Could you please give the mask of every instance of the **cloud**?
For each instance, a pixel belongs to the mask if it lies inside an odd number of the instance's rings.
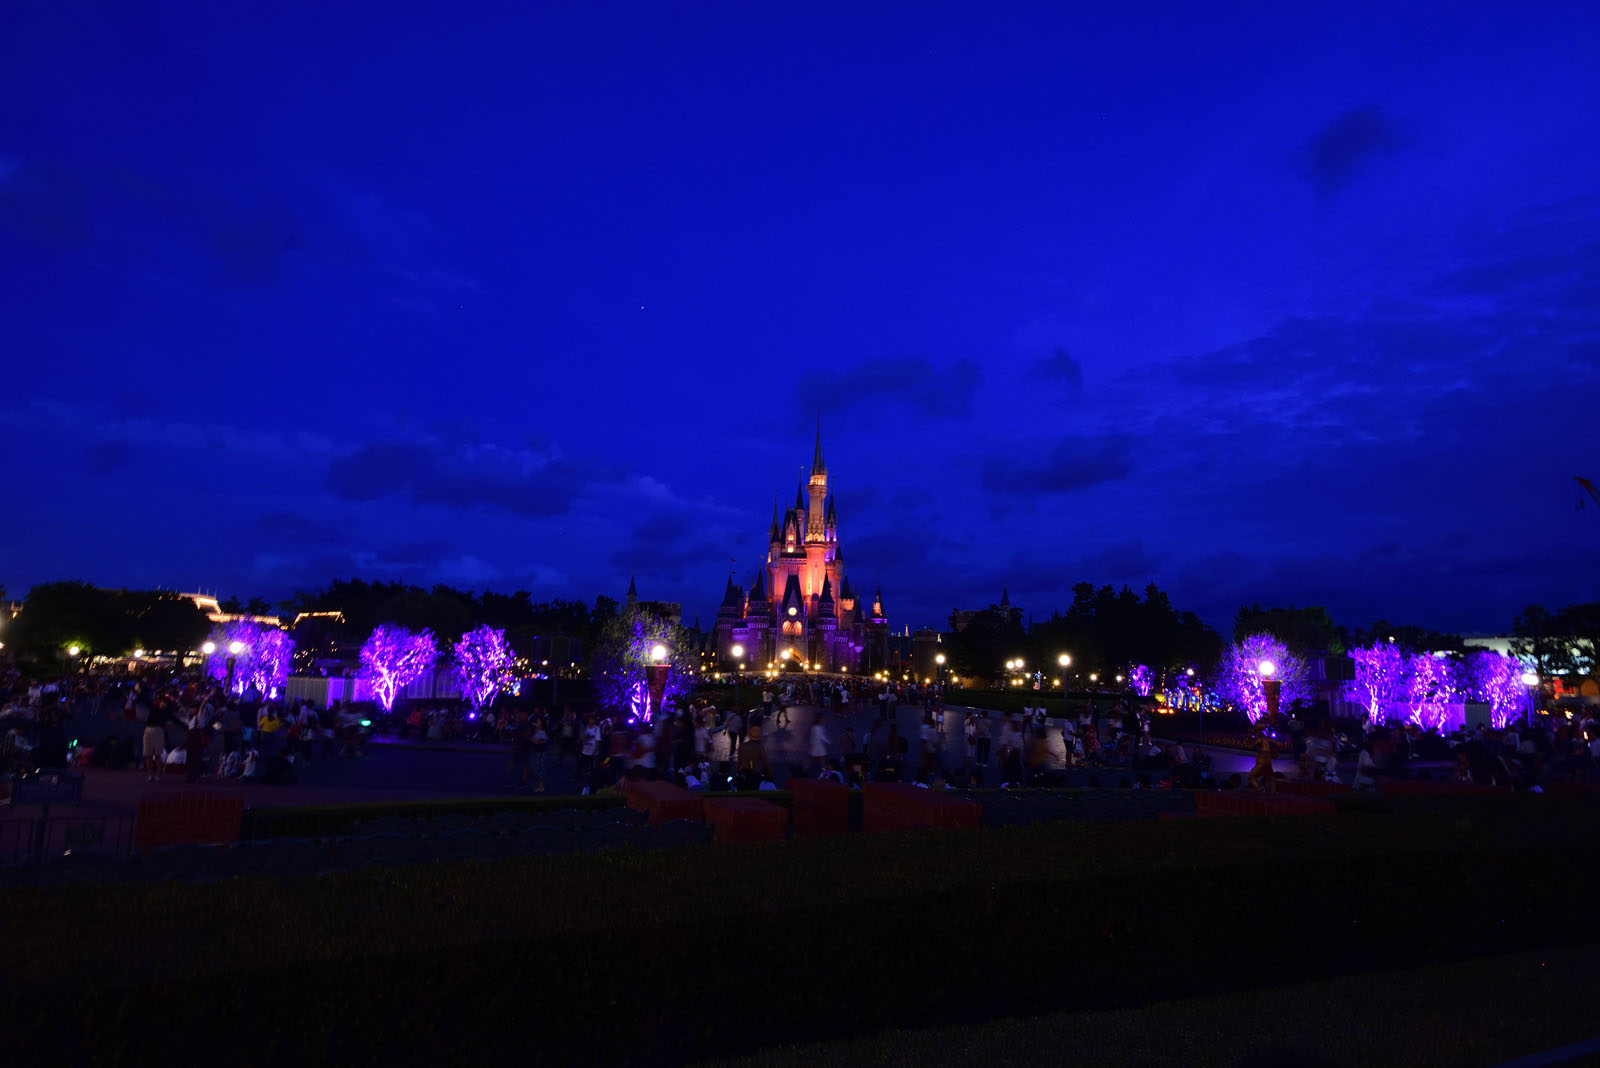
[[[1061,438],[1039,458],[1021,457],[1010,454],[989,457],[983,464],[983,484],[992,494],[1019,495],[1043,493],[1065,493],[1124,478],[1133,471],[1133,437],[1120,433],[1110,433],[1099,436],[1069,436]]]
[[[1346,187],[1372,161],[1406,147],[1409,141],[1392,118],[1380,107],[1369,105],[1348,110],[1324,126],[1305,148],[1300,175],[1311,183],[1321,196],[1331,196]]]
[[[1082,366],[1065,349],[1056,348],[1050,356],[1039,360],[1030,367],[1026,373],[1028,378],[1057,382],[1075,391],[1081,388],[1083,381]]]
[[[619,481],[624,473],[599,462],[581,462],[552,451],[544,453],[441,439],[422,439],[411,441],[378,441],[365,443],[328,463],[325,486],[340,500],[368,501],[397,495],[417,504],[432,504],[463,509],[486,505],[530,518],[570,513],[575,499],[594,483]]]
[[[85,465],[90,475],[101,476],[115,472],[128,464],[132,457],[132,451],[126,443],[118,441],[104,441],[88,445],[85,450]]]
[[[351,539],[345,531],[335,526],[313,520],[289,511],[272,511],[262,514],[256,521],[256,530],[275,544],[286,544],[313,547],[333,547],[347,545]]]
[[[719,592],[722,587],[710,585],[719,571],[731,566],[737,575],[747,570],[748,558],[741,550],[747,538],[747,531],[708,522],[705,516],[686,509],[658,511],[635,524],[626,542],[613,552],[611,559],[614,566],[623,571],[649,575],[652,580],[665,582],[704,581],[703,597]]]
[[[904,357],[868,360],[833,376],[806,375],[796,387],[796,402],[805,413],[836,412],[865,403],[891,403],[903,405],[920,414],[937,418],[970,415],[972,398],[982,382],[982,372],[974,360],[958,360],[946,367],[939,367],[922,358]]]

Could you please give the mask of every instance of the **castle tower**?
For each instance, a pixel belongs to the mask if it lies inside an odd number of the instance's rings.
[[[826,537],[825,521],[828,480],[820,442],[820,420],[819,422],[812,466],[808,481],[809,495],[809,505],[807,511],[806,543],[825,541]]]

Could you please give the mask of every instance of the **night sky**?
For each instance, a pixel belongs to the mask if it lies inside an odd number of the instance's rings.
[[[790,503],[820,415],[847,566],[860,587],[881,579],[892,624],[920,627],[1009,593],[1039,617],[1070,602],[1073,582],[1157,584],[1224,629],[1241,601],[1321,603],[1352,627],[1379,617],[1472,633],[1504,632],[1522,606],[1600,598],[1600,508],[1578,506],[1577,474],[1600,479],[1600,23],[1591,4],[1393,4],[1127,5],[725,4],[176,5],[13,0],[0,6],[0,442],[8,491],[0,533],[0,582],[12,597],[53,578],[279,597],[344,576],[619,599],[629,581],[710,624],[730,566],[748,584],[764,551],[774,492]]]

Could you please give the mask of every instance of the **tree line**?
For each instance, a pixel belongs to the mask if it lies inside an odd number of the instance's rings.
[[[1470,650],[1460,634],[1380,620],[1352,629],[1335,621],[1326,606],[1282,606],[1242,605],[1236,613],[1231,634],[1226,638],[1191,612],[1178,610],[1154,582],[1147,586],[1142,597],[1130,588],[1080,583],[1074,586],[1071,606],[1025,628],[1017,610],[1006,612],[996,605],[974,614],[964,628],[948,635],[945,646],[951,668],[961,676],[995,679],[1006,661],[1022,657],[1028,670],[1059,677],[1058,657],[1064,652],[1073,658],[1068,672],[1084,680],[1092,673],[1108,678],[1144,664],[1159,674],[1192,668],[1205,677],[1213,677],[1227,647],[1260,634],[1270,635],[1299,657],[1342,659],[1352,650],[1386,642],[1409,652],[1441,652],[1464,658]],[[1532,604],[1516,617],[1511,630],[1511,653],[1546,677],[1595,676],[1600,669],[1600,602],[1573,604],[1553,611]]]

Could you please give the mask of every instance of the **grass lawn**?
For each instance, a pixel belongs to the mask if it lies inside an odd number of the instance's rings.
[[[791,1046],[736,1059],[706,1062],[706,1068],[855,1068],[909,1064],[927,1068],[981,1064],[1030,1065],[1091,1064],[1101,1068],[1233,1068],[1237,1066],[1358,1066],[1397,1065],[1484,1068],[1541,1052],[1600,1038],[1600,1019],[1593,1011],[1592,993],[1600,943],[1156,1003],[1137,1008],[1092,1012],[1066,1012],[973,1025],[885,1031],[871,1037]],[[1600,1051],[1560,1064],[1600,1064]],[[1004,983],[1004,977],[985,977],[983,981]]]

